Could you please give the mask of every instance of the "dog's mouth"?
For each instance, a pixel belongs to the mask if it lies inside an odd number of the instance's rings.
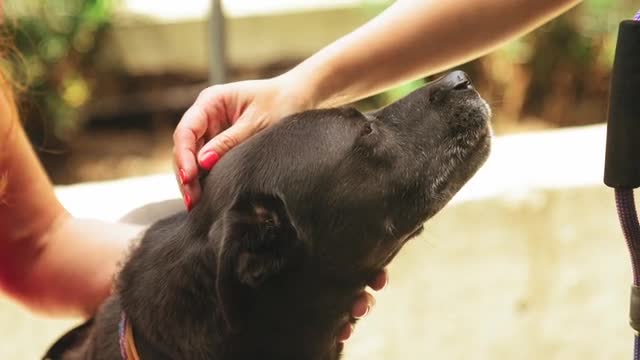
[[[424,175],[429,181],[425,201],[431,202],[427,209],[427,218],[431,217],[445,205],[450,199],[473,175],[487,159],[490,151],[491,133],[490,121],[492,113],[490,106],[479,94],[465,75],[461,74],[456,77],[450,75],[439,82],[449,81],[449,93],[447,98],[436,104],[438,115],[434,120],[427,124],[437,134],[431,144],[433,149],[431,157],[424,159],[427,165],[424,169]],[[412,237],[418,235],[422,229],[417,228]]]
[[[475,94],[476,93],[478,100],[479,104],[475,106],[477,107],[476,108],[482,118],[487,124],[488,129],[490,134],[491,129],[489,125],[490,125],[490,121],[493,115],[491,107],[487,101],[474,89]]]
[[[492,115],[492,110],[489,104],[486,100],[481,97],[480,98],[480,99],[483,105],[482,109],[483,113],[485,115],[485,119],[488,123],[491,118],[493,114]]]
[[[460,166],[465,164],[468,157],[477,152],[482,152],[488,146],[491,135],[490,121],[492,113],[491,109],[487,102],[483,99],[475,89],[471,88],[462,91],[451,101],[452,115],[450,119],[446,122],[446,127],[444,139],[440,146],[442,147],[444,158],[456,159]]]

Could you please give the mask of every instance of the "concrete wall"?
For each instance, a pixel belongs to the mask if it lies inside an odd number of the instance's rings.
[[[317,1],[305,6],[289,7],[268,5],[263,2],[226,2],[226,59],[229,66],[253,69],[280,63],[284,61],[297,61],[303,59],[364,23],[376,14],[375,7],[362,7],[359,1],[333,1],[322,4]],[[154,9],[148,1],[147,6],[135,13],[130,9],[124,9],[115,20],[115,25],[108,35],[102,61],[121,67],[131,73],[159,73],[168,72],[206,74],[208,70],[209,47],[211,43],[208,25],[207,11],[200,10],[198,16],[179,17],[169,14],[165,16],[148,16]]]
[[[612,191],[601,185],[605,131],[602,126],[496,138],[493,152],[487,164],[450,205],[427,224],[424,234],[406,246],[390,268],[391,280],[388,288],[376,295],[377,304],[370,315],[358,324],[355,336],[346,346],[347,360],[404,359],[546,359],[619,359],[631,356],[632,332],[627,324],[628,290],[631,279],[628,255],[616,219]],[[75,214],[110,220],[116,219],[129,209],[145,202],[173,197],[177,192],[171,174],[107,183],[77,185],[58,189],[58,194],[68,208]],[[3,298],[0,302],[0,359],[33,359],[42,354],[47,344],[67,329],[75,320],[52,320],[33,316]],[[97,200],[105,206],[97,209],[90,204]]]
[[[284,62],[299,61],[309,56],[327,44],[348,33],[374,16],[391,2],[384,0],[243,0],[239,1],[222,1],[226,25],[226,59],[229,66],[246,69],[254,69]],[[208,25],[211,0],[119,0],[117,4],[111,27],[102,46],[99,66],[115,67],[132,74],[188,73],[202,75],[208,74],[208,59],[211,42]],[[0,3],[1,12],[8,18],[34,15],[33,3],[20,0],[6,0]]]
[[[352,343],[347,346],[348,359],[517,359],[521,360],[622,359],[631,357],[632,333],[628,325],[628,290],[631,279],[625,244],[619,231],[611,191],[598,187],[533,191],[517,199],[502,198],[465,202],[446,209],[426,227],[425,234],[408,245],[392,265],[390,286],[377,297],[378,303],[369,317],[360,323]]]

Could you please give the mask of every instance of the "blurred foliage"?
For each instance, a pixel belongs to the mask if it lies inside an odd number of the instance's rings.
[[[97,46],[100,37],[108,26],[112,14],[113,0],[11,0],[4,3],[8,19],[2,24],[4,33],[10,38],[15,49],[12,55],[4,59],[23,95],[22,107],[27,119],[27,125],[36,137],[47,137],[56,141],[67,141],[82,123],[82,106],[89,100],[94,85],[92,81],[92,65],[95,60]],[[43,119],[31,123],[28,119]],[[40,139],[35,139],[39,144],[44,142]]]
[[[469,73],[478,89],[494,108],[494,122],[499,130],[505,123],[507,129],[517,121],[520,125],[527,122],[555,126],[579,125],[600,122],[606,120],[607,99],[610,71],[613,60],[618,25],[621,20],[631,18],[640,5],[629,0],[585,0],[581,5],[533,32],[506,45],[486,56],[459,67]],[[425,81],[437,78],[438,74],[422,80],[411,82],[367,100],[363,107],[378,107],[406,95]],[[365,0],[369,11],[380,11],[392,1]]]

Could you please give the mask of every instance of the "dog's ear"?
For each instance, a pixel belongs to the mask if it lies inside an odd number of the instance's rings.
[[[251,292],[279,274],[285,268],[294,265],[296,260],[300,259],[299,252],[303,247],[299,234],[293,223],[286,205],[278,195],[251,194],[240,194],[222,219],[222,225],[213,230],[209,237],[218,237],[222,233],[217,245],[218,251],[216,290],[226,322],[231,330],[237,329],[241,322],[240,317],[251,298]]]

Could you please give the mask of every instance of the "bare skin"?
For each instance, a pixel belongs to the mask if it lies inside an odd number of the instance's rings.
[[[0,137],[0,172],[6,183],[0,202],[0,291],[16,299],[34,311],[50,314],[84,316],[92,314],[109,293],[112,280],[118,262],[129,243],[142,229],[136,226],[79,219],[70,216],[56,198],[51,184],[39,163],[21,127],[11,93],[7,84],[3,81],[0,94]]]
[[[0,74],[0,169],[0,292],[16,300],[35,312],[58,316],[91,316],[110,293],[113,279],[119,267],[119,263],[135,238],[143,231],[144,227],[76,218],[70,215],[56,198],[52,185],[39,162],[21,126],[9,84],[2,79]],[[353,316],[358,317],[364,316],[374,301],[371,295],[363,293],[362,298],[354,305]],[[385,285],[386,278],[372,280],[372,287],[378,289]],[[346,340],[352,332],[352,326],[346,326],[339,339]]]
[[[0,152],[0,178],[4,179],[0,201],[0,291],[22,303],[33,311],[58,316],[90,316],[110,293],[113,278],[120,261],[134,239],[143,231],[144,227],[74,218],[64,208],[56,198],[52,185],[42,168],[20,124],[11,93],[6,83],[2,80],[0,96]],[[356,318],[364,316],[373,302],[372,296],[363,294],[363,299],[355,304],[353,314]],[[372,279],[372,288],[379,289],[384,286],[386,279]],[[339,339],[346,340],[351,332],[351,327],[346,327]]]
[[[404,82],[441,71],[485,54],[506,42],[530,31],[578,4],[580,0],[446,0],[399,0],[381,14],[361,27],[324,48],[285,74],[271,79],[246,81],[213,86],[202,91],[193,105],[187,110],[174,133],[174,160],[176,172],[187,209],[197,205],[201,191],[197,176],[201,169],[209,170],[228,151],[254,134],[272,125],[287,115],[313,108],[339,106],[385,90]],[[354,306],[353,313],[355,317],[364,316],[375,301],[369,293],[364,293]],[[369,285],[374,289],[382,288],[389,279],[385,270]],[[347,328],[341,338],[348,338],[353,328]]]
[[[271,79],[246,81],[213,86],[202,91],[193,105],[184,115],[174,134],[174,161],[187,208],[195,206],[200,198],[200,187],[197,180],[199,168],[210,169],[220,157],[239,143],[290,114],[312,108],[339,106],[385,90],[407,81],[435,73],[485,54],[505,43],[534,29],[578,4],[580,0],[446,0],[399,0],[381,14],[359,28],[324,48],[285,74]]]
[[[219,157],[250,136],[292,113],[311,108],[341,105],[386,89],[402,82],[430,74],[481,55],[509,40],[533,29],[579,2],[575,0],[479,0],[472,2],[461,0],[438,1],[400,0],[375,19],[322,50],[287,73],[273,79],[241,82],[211,87],[203,91],[192,107],[186,112],[174,135],[174,157],[187,207],[195,206],[200,196],[200,187],[196,179],[200,168],[210,169]],[[0,89],[0,262],[0,291],[21,302],[32,310],[57,315],[90,315],[110,292],[112,279],[118,264],[130,243],[143,228],[134,226],[79,219],[70,216],[56,198],[51,185],[23,132],[8,85],[3,80]],[[370,293],[364,293],[354,306],[353,315],[358,318],[366,314],[374,301]],[[383,287],[389,277],[382,273],[369,284],[374,290]],[[351,327],[344,329],[341,340],[349,338]]]

